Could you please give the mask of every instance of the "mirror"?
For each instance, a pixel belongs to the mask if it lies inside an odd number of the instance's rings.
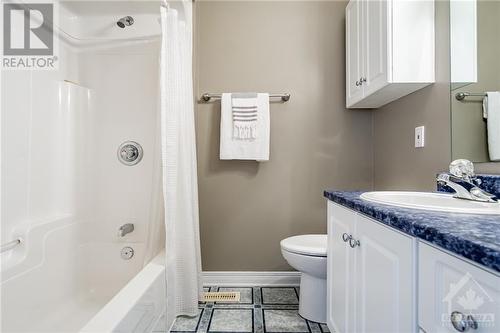
[[[451,97],[452,151],[452,159],[464,158],[476,162],[500,162],[500,109],[500,79],[500,1],[482,0],[450,0],[450,31]],[[486,91],[490,96],[485,99]]]

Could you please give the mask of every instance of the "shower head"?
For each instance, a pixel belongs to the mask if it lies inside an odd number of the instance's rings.
[[[125,28],[126,26],[130,26],[134,24],[134,20],[133,17],[129,16],[125,16],[118,20],[116,23],[120,28]]]

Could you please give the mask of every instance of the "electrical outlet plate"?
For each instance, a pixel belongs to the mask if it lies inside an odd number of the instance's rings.
[[[424,126],[420,126],[415,128],[415,148],[421,148],[425,146],[425,128]]]

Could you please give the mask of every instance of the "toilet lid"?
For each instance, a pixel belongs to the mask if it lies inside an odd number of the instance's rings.
[[[327,235],[317,234],[312,235],[302,235],[290,237],[282,240],[280,244],[282,249],[291,252],[299,254],[314,256],[327,256]]]

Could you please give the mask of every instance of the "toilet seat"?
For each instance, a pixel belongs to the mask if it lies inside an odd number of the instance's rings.
[[[305,235],[293,236],[285,239],[280,242],[281,248],[286,251],[293,253],[310,256],[323,257],[327,257],[327,235],[317,234],[313,234],[311,235]]]

